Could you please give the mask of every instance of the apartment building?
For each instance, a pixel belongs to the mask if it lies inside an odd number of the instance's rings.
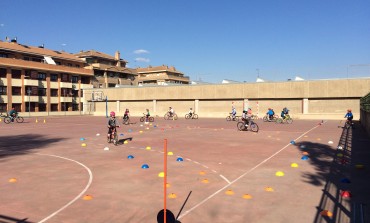
[[[0,41],[0,111],[8,111],[13,107],[20,112],[39,112],[82,111],[83,104],[82,99],[83,89],[92,88],[92,80],[94,76],[93,70],[85,69],[87,65],[85,61],[72,54],[68,53],[44,48],[44,46],[37,47],[19,44],[16,39],[9,41]]]
[[[184,76],[184,74],[176,69],[175,67],[171,66],[161,65],[163,66],[158,66],[154,67],[150,66],[146,68],[138,68],[136,69],[139,76],[138,77],[138,81],[139,85],[152,84],[160,85],[175,84],[189,84],[190,81],[188,76]]]
[[[114,57],[104,53],[93,50],[87,51],[82,51],[73,55],[85,61],[87,65],[85,68],[88,69],[93,70],[94,76],[92,82],[94,88],[105,88],[114,87],[117,85],[138,85],[138,74],[136,70],[131,68],[126,67],[127,61],[120,58],[120,52],[116,51]]]

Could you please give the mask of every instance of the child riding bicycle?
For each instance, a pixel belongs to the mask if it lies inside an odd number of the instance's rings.
[[[281,113],[281,116],[284,120],[286,118],[289,112],[289,111],[286,107],[284,108],[283,109]]]
[[[347,120],[346,122],[350,124],[350,125],[354,124],[352,123],[353,117],[352,110],[350,109],[348,109],[346,115],[343,117],[348,119]]]
[[[115,132],[116,134],[117,132],[116,128],[119,127],[118,123],[115,116],[115,112],[113,111],[110,112],[110,117],[108,121],[108,133],[107,138],[109,139],[111,138],[111,134]]]
[[[128,119],[130,114],[129,109],[126,109],[124,114],[123,119]]]
[[[188,113],[190,117],[191,118],[193,114],[193,112],[192,108],[190,108],[189,113]]]

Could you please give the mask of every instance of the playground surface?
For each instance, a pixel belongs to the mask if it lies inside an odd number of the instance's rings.
[[[257,120],[260,129],[258,133],[237,130],[236,122],[213,118],[193,120],[165,120],[161,117],[156,117],[155,122],[147,124],[139,122],[139,117],[131,117],[131,125],[122,125],[118,130],[120,142],[117,146],[107,143],[106,136],[107,130],[105,117],[59,117],[37,118],[25,118],[25,123],[0,124],[0,222],[64,222],[73,223],[156,222],[157,213],[164,207],[164,179],[158,175],[164,170],[164,147],[166,139],[168,152],[167,159],[167,208],[177,216],[190,191],[193,191],[179,216],[178,221],[195,223],[260,222],[295,222],[348,222],[355,217],[365,216],[356,210],[369,213],[363,204],[370,200],[367,187],[369,179],[369,151],[365,149],[370,142],[359,126],[355,129],[342,129],[340,121],[296,120],[291,124],[277,124]],[[145,163],[150,168],[142,168]]]

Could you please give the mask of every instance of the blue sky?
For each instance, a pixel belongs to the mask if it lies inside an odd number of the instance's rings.
[[[239,81],[254,82],[258,74],[263,80],[282,81],[299,76],[305,79],[320,79],[370,76],[370,0],[364,0],[236,0],[120,0],[101,1],[73,0],[14,0],[10,1],[0,0],[1,5],[0,22],[0,39],[4,41],[6,36],[12,38],[17,37],[19,43],[35,46],[45,44],[46,49],[63,50],[72,53],[92,49],[113,55],[116,50],[121,51],[121,57],[129,62],[130,67],[141,67],[165,65],[174,66],[193,80],[201,80],[218,84],[224,79]]]

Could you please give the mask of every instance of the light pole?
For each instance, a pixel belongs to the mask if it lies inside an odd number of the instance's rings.
[[[29,106],[28,111],[29,109],[29,118],[30,116],[30,108],[31,110],[30,103],[30,97],[31,91],[29,88],[27,91],[28,95],[29,103],[28,101]]]

